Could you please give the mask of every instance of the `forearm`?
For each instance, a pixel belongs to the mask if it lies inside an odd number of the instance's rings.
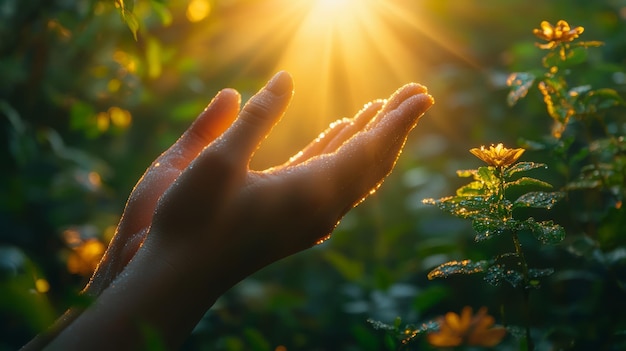
[[[59,333],[46,349],[53,350],[87,349],[92,350],[138,350],[144,347],[146,330],[153,330],[168,349],[176,349],[182,344],[205,312],[228,287],[220,284],[219,272],[209,272],[206,268],[193,270],[170,264],[166,257],[153,255],[153,251],[142,248],[115,281],[72,323]],[[212,282],[218,285],[212,285],[205,282]],[[223,267],[221,264],[212,267]]]

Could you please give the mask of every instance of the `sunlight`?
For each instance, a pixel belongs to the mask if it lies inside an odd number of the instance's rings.
[[[225,68],[230,72],[235,72],[234,81],[247,81],[253,76],[267,78],[280,69],[288,71],[294,76],[296,92],[288,113],[291,117],[284,119],[274,130],[270,143],[263,145],[260,154],[270,154],[274,157],[285,159],[291,156],[291,151],[302,147],[299,142],[312,139],[331,122],[342,117],[350,117],[366,103],[374,99],[387,97],[398,87],[411,81],[429,84],[424,80],[432,64],[438,64],[438,52],[449,51],[460,57],[465,54],[454,51],[461,46],[448,39],[443,31],[433,28],[424,17],[420,2],[403,2],[395,0],[315,0],[303,1],[283,0],[250,1],[232,9],[222,26],[227,29],[212,48],[221,55],[212,57],[218,61],[213,74],[220,76]],[[196,33],[196,41],[190,39],[188,45],[196,50],[203,50],[201,33]]]
[[[312,0],[313,4],[309,17],[313,19],[323,26],[331,25],[341,23],[340,19],[345,16],[357,10],[361,6],[367,6],[366,1],[362,0]]]

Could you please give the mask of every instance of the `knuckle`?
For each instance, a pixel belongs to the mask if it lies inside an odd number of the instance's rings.
[[[241,115],[243,120],[247,123],[251,124],[256,125],[263,123],[273,112],[273,103],[271,98],[267,96],[261,95],[262,96],[257,96],[252,99],[245,105]]]

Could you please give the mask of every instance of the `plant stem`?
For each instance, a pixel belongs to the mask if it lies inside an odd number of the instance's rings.
[[[530,327],[530,308],[529,299],[530,289],[529,280],[530,282],[528,267],[524,254],[522,250],[518,235],[515,230],[512,234],[513,240],[515,247],[516,253],[520,261],[522,268],[523,283],[522,287],[523,299],[523,307],[525,315],[525,331],[527,343],[527,351],[534,351],[534,344],[531,336]]]

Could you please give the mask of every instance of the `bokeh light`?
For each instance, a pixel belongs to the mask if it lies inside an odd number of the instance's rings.
[[[35,290],[39,293],[43,294],[48,292],[50,290],[50,286],[48,281],[47,280],[42,278],[39,278],[35,280]]]
[[[186,14],[187,19],[191,22],[198,22],[204,20],[209,14],[211,10],[211,5],[208,0],[191,0],[187,7]]]
[[[102,242],[97,239],[88,239],[77,246],[72,248],[72,251],[67,259],[67,268],[70,273],[80,275],[86,277],[91,276],[104,253],[106,247]]]

